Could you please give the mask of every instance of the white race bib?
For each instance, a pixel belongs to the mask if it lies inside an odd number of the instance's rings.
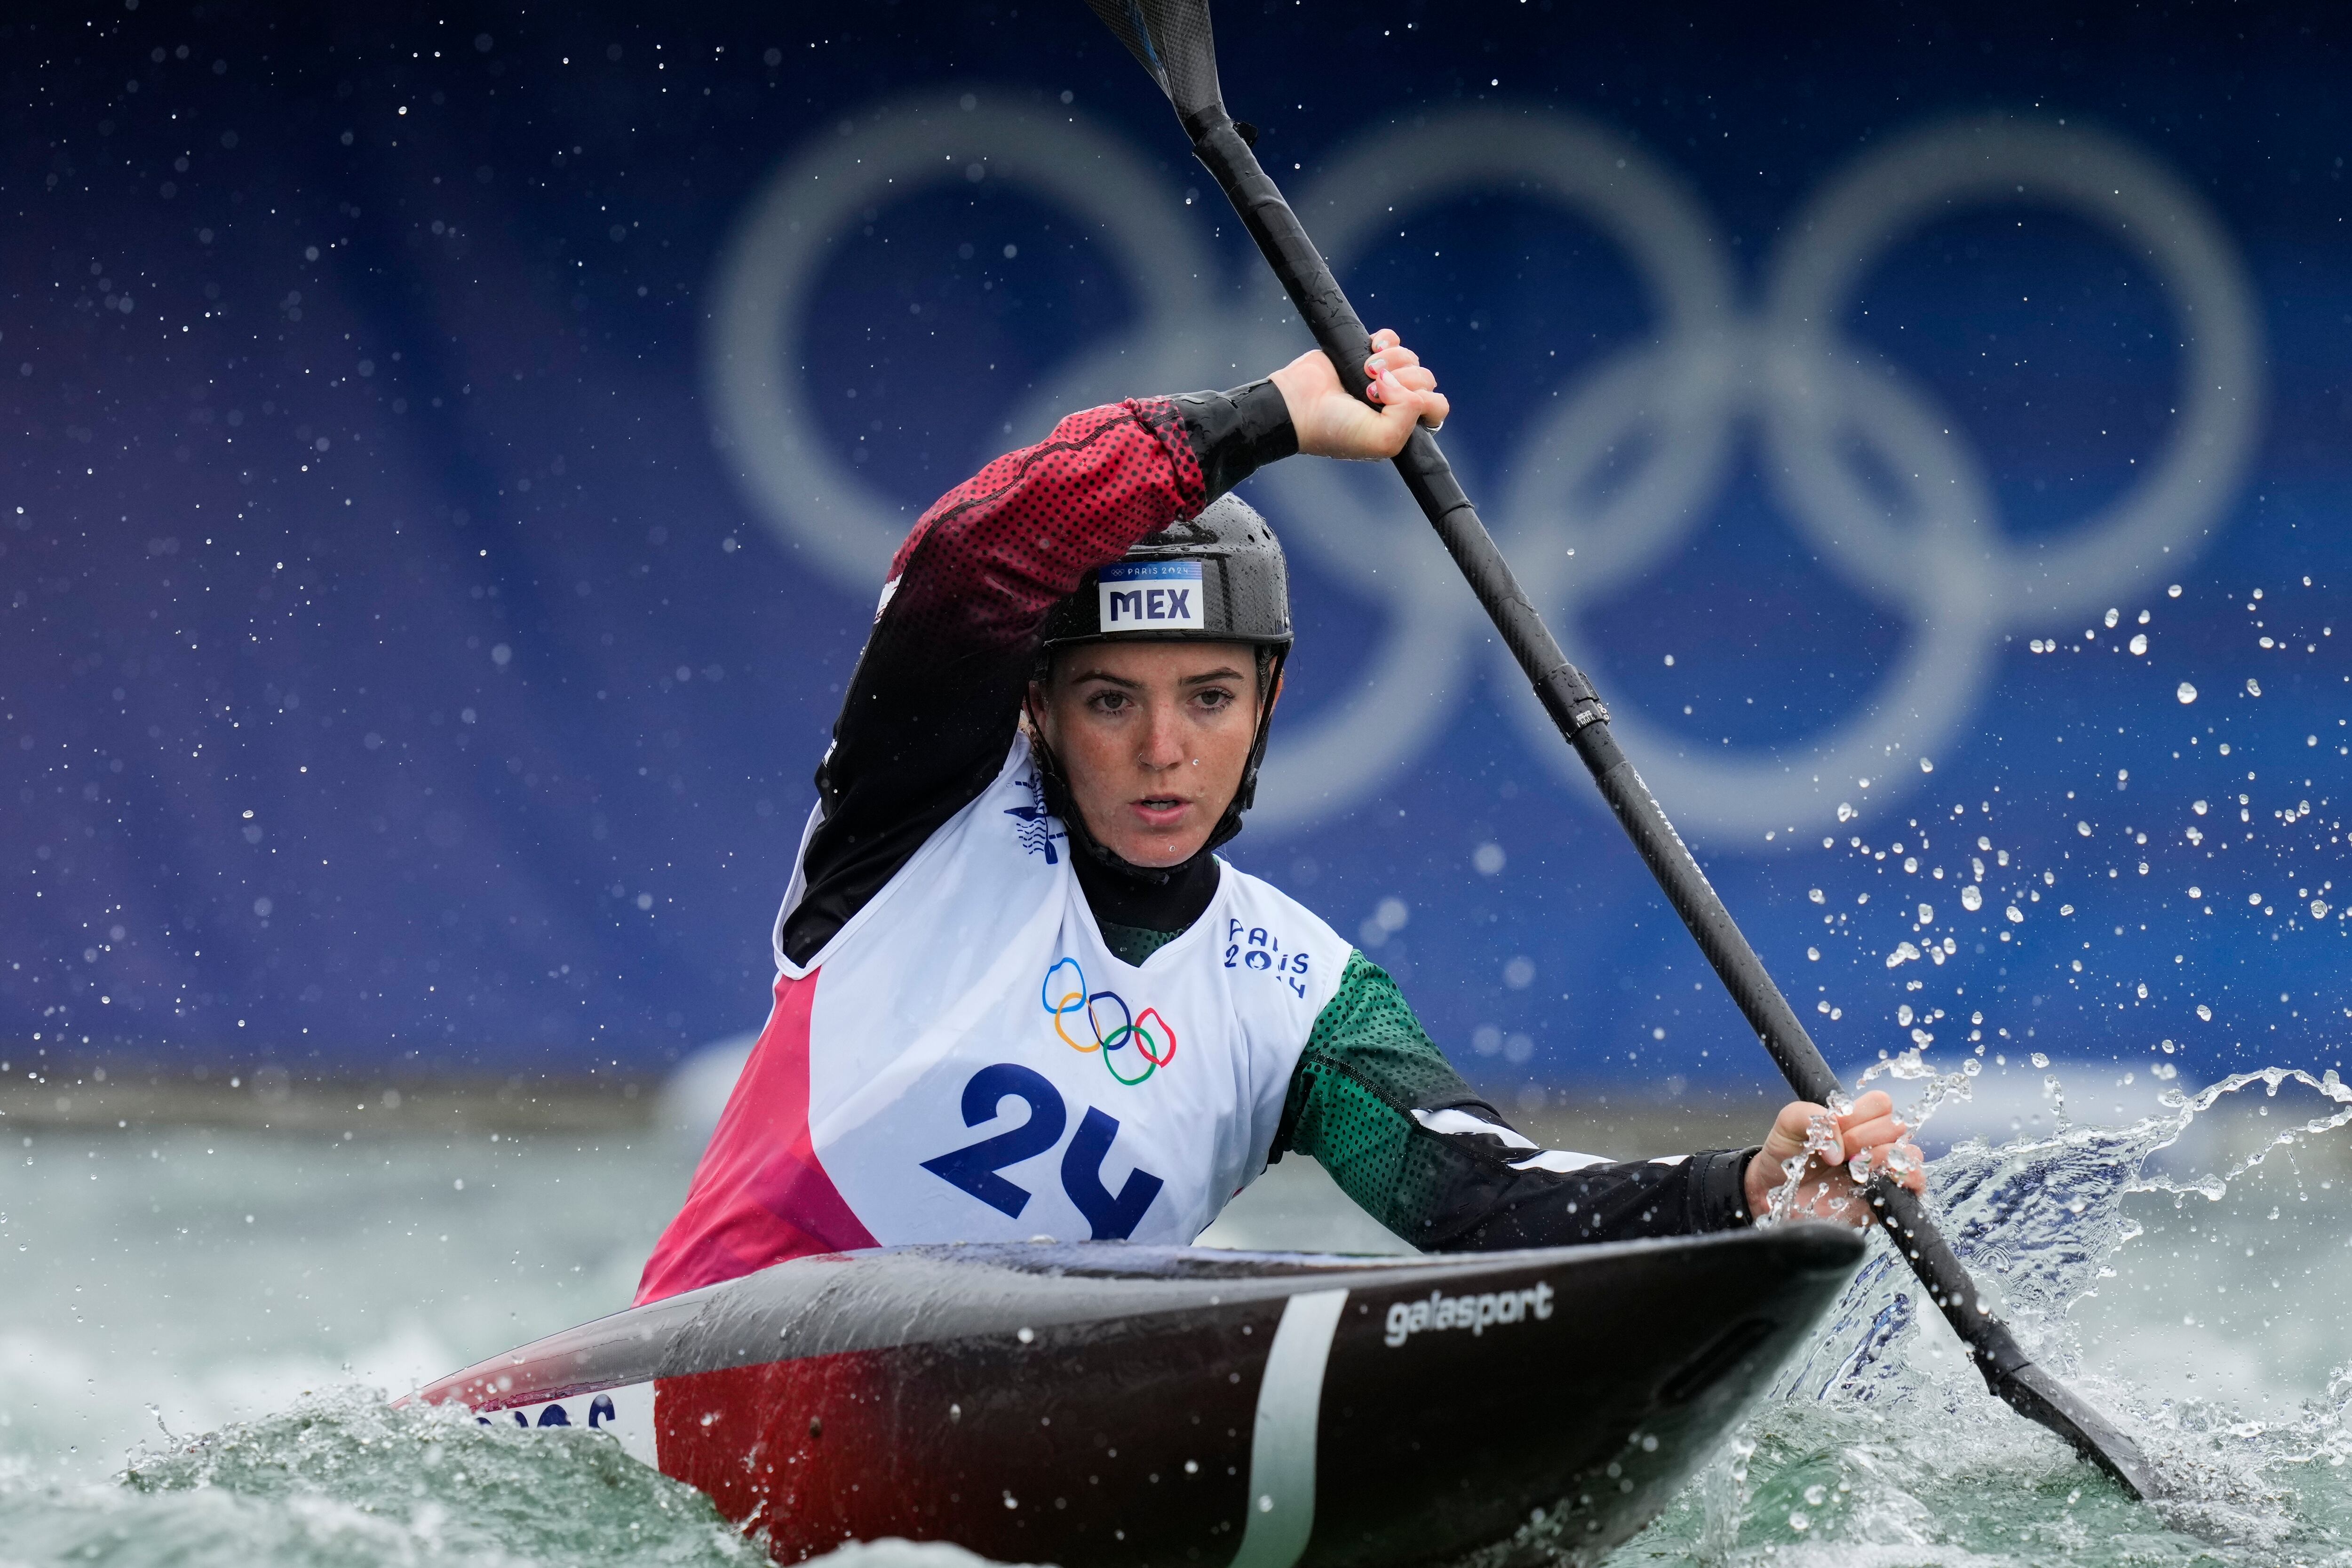
[[[1337,991],[1349,946],[1319,918],[1270,886],[1227,865],[1207,912],[1137,967],[1111,954],[1069,865],[1061,825],[1047,812],[1024,739],[990,788],[944,826],[804,967],[777,957],[787,982],[815,975],[807,1034],[809,1142],[824,1173],[857,1219],[879,1244],[1054,1237],[1188,1244],[1265,1165],[1294,1069],[1317,1016]]]

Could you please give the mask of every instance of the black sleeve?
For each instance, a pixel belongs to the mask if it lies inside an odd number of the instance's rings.
[[[984,788],[1006,757],[1045,613],[1092,569],[1118,558],[1141,538],[1196,511],[1261,466],[1297,449],[1280,391],[1263,380],[1234,391],[1128,401],[1067,416],[1045,442],[1001,457],[928,509],[898,552],[816,778],[823,817],[805,856],[806,889],[778,933],[785,953],[803,963],[896,873],[931,834]]]
[[[1227,493],[1261,467],[1297,453],[1297,437],[1281,394],[1269,379],[1228,392],[1181,395],[1172,399],[1182,417],[1202,472],[1205,501]]]
[[[1599,1163],[1563,1173],[1521,1168],[1503,1154],[1457,1187],[1452,1210],[1435,1215],[1433,1229],[1443,1235],[1433,1250],[1483,1251],[1697,1234],[1751,1225],[1744,1192],[1747,1167],[1756,1150],[1706,1151],[1665,1160]]]
[[[1388,973],[1353,952],[1338,993],[1318,1016],[1293,1079],[1273,1150],[1313,1156],[1361,1206],[1403,1239],[1430,1251],[1480,1251],[1695,1234],[1750,1223],[1743,1185],[1752,1150],[1710,1152],[1623,1163],[1538,1147],[1473,1091],[1432,1042]]]

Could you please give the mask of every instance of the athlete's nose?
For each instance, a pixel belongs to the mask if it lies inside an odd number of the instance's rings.
[[[1149,707],[1138,758],[1139,765],[1150,772],[1165,771],[1180,766],[1189,759],[1190,753],[1179,714],[1171,709],[1154,704]]]

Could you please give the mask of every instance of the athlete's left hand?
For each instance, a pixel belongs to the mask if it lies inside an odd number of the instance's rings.
[[[1302,454],[1363,460],[1387,459],[1401,451],[1417,423],[1434,430],[1443,425],[1450,410],[1447,399],[1435,391],[1436,379],[1392,330],[1382,329],[1370,338],[1370,354],[1361,369],[1371,402],[1369,407],[1342,384],[1328,356],[1318,350],[1305,353],[1270,377],[1283,395]]]
[[[1818,1123],[1826,1138],[1838,1140],[1832,1164],[1831,1150],[1821,1149],[1810,1155],[1792,1213],[1866,1227],[1874,1218],[1868,1200],[1848,1172],[1848,1162],[1867,1152],[1872,1171],[1898,1170],[1900,1184],[1923,1194],[1925,1179],[1920,1152],[1903,1138],[1908,1128],[1895,1117],[1889,1095],[1874,1089],[1860,1097],[1848,1115],[1837,1118],[1822,1106],[1796,1101],[1782,1108],[1759,1152],[1751,1160],[1746,1176],[1746,1194],[1753,1215],[1769,1214],[1773,1192],[1786,1182],[1784,1163],[1809,1150]]]

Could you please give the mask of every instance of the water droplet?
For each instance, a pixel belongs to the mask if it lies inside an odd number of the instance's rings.
[[[2245,683],[2245,689],[2248,695],[2257,697],[2262,696],[2262,690],[2258,679],[2250,677]]]
[[[1960,898],[1964,909],[1970,912],[1978,911],[1982,906],[1982,896],[1980,889],[1972,883],[1961,888]]]
[[[2148,639],[2145,634],[2136,634],[2127,645],[2129,652],[2135,655],[2145,655],[2147,650]]]
[[[1822,1485],[1817,1483],[1805,1489],[1803,1495],[1804,1501],[1809,1505],[1818,1507],[1823,1504],[1827,1498],[1827,1489]]]
[[[2184,680],[2177,688],[2176,694],[2178,700],[2184,705],[2192,703],[2197,700],[2198,692],[2194,685]]]

